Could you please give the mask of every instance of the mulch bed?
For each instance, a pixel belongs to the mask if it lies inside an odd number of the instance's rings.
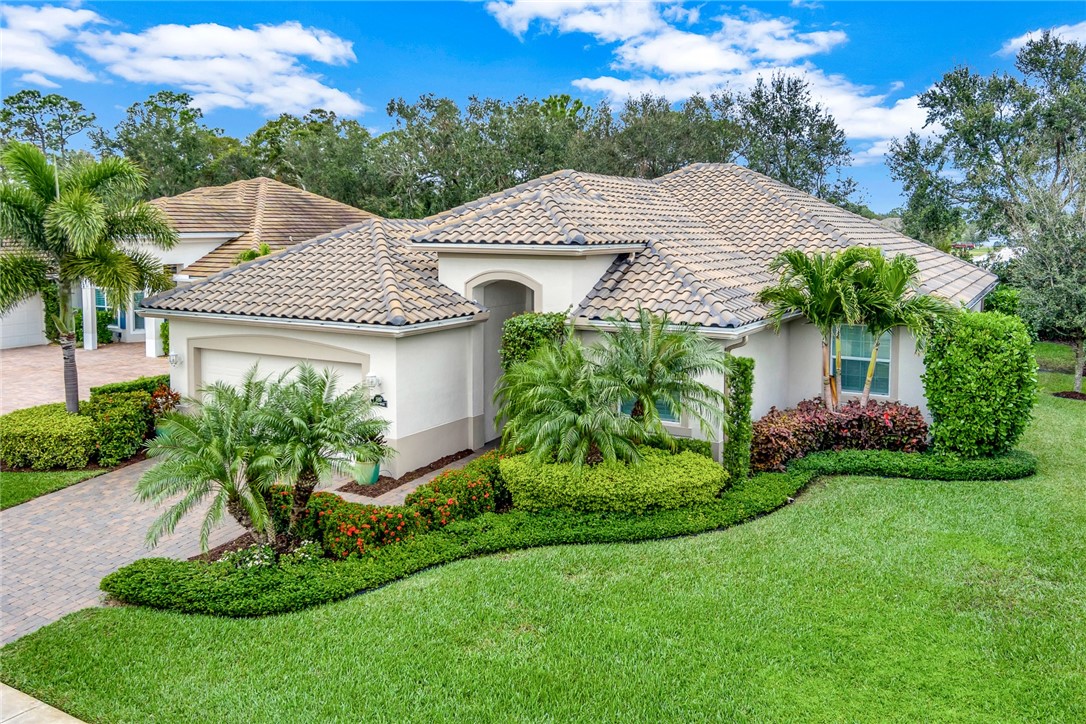
[[[212,562],[218,560],[227,553],[243,549],[252,545],[256,542],[248,532],[233,540],[211,549],[205,553],[190,557],[188,561]]]
[[[1053,393],[1054,396],[1066,399],[1070,399],[1082,401],[1086,401],[1086,393],[1083,393],[1071,391],[1062,391]]]
[[[89,464],[84,468],[79,468],[79,470],[94,471],[109,471],[118,470],[143,461],[147,459],[146,452],[141,449],[135,456],[112,467],[104,467],[94,463]],[[57,472],[59,469],[50,470],[46,471],[34,470],[30,468],[13,468],[0,463],[0,472]]]
[[[378,478],[377,482],[371,485],[367,485],[351,482],[339,487],[337,491],[350,493],[368,497],[377,497],[389,491],[473,454],[471,449],[466,449],[443,457],[425,466],[411,471],[398,478],[393,478],[383,475]]]

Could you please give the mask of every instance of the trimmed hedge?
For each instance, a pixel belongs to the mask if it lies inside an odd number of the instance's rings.
[[[1021,319],[996,312],[980,313],[966,311],[931,337],[927,347],[923,379],[928,407],[932,417],[931,433],[936,451],[970,457],[991,457],[1011,450],[1028,426],[1036,396],[1037,366],[1028,332]]]
[[[1016,450],[997,457],[973,459],[927,453],[910,453],[880,450],[848,450],[844,451],[816,453],[795,461],[789,467],[790,471],[809,472],[819,476],[836,475],[851,475],[943,481],[991,481],[1019,479],[1035,475],[1037,467],[1037,458],[1029,452]]]
[[[153,396],[160,386],[170,387],[170,378],[169,374],[137,378],[133,380],[106,384],[90,389],[90,400],[94,400],[96,396],[119,393],[144,392]]]
[[[753,422],[751,416],[755,361],[751,358],[734,356],[731,359],[733,368],[727,378],[727,390],[730,406],[728,412],[728,432],[722,447],[722,463],[733,480],[745,479],[750,473],[751,450],[753,438]]]
[[[408,544],[389,545],[371,555],[338,561],[329,560],[240,570],[226,563],[204,563],[160,558],[139,560],[105,577],[100,588],[124,603],[189,613],[242,617],[283,613],[333,601],[387,584],[427,568],[465,558],[526,548],[565,544],[633,542],[695,534],[728,527],[759,516],[784,505],[813,478],[809,472],[758,475],[740,483],[713,501],[687,508],[637,514],[510,511],[504,514],[488,513],[417,536]]]
[[[566,337],[566,313],[554,312],[548,313],[526,312],[509,318],[503,323],[501,343],[499,353],[503,369],[508,369],[514,364],[525,361],[530,358],[535,349],[548,342],[559,342]]]
[[[88,465],[95,451],[97,434],[95,422],[87,417],[67,413],[64,403],[55,403],[15,411],[0,417],[0,460],[9,467],[45,470],[61,468],[70,469],[81,469]]]
[[[506,487],[511,493],[514,507],[528,511],[563,510],[594,512],[624,512],[639,513],[651,510],[680,508],[707,502],[717,497],[728,483],[728,473],[716,462],[696,453],[685,451],[674,454],[648,447],[640,447],[642,460],[634,465],[616,461],[604,462],[594,466],[577,466],[567,463],[539,463],[524,455],[501,459],[500,466]]]
[[[671,436],[664,438],[658,438],[646,441],[645,444],[653,448],[673,453],[688,451],[712,459],[712,445],[709,441],[696,438]]]
[[[152,410],[152,397],[144,390],[128,392],[92,394],[91,400],[81,403],[80,414],[93,420],[96,431],[96,455],[98,463],[104,467],[112,467],[134,456],[154,429],[154,416]]]

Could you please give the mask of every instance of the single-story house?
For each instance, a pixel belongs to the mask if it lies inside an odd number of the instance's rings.
[[[386,405],[390,442],[399,452],[384,468],[396,476],[459,449],[480,447],[497,436],[492,395],[500,371],[498,353],[502,322],[521,311],[565,311],[582,335],[605,329],[612,314],[632,319],[641,305],[674,321],[699,325],[701,332],[735,354],[756,359],[753,415],[820,394],[820,340],[815,328],[796,318],[775,334],[755,293],[774,279],[767,266],[781,250],[796,247],[810,251],[863,245],[910,254],[919,262],[924,290],[976,309],[997,279],[983,269],[745,168],[729,164],[695,164],[654,180],[610,177],[565,169],[422,220],[367,219],[288,249],[142,301],[144,316],[170,319],[174,387],[190,396],[212,380],[236,381],[256,361],[270,374],[305,360],[339,372],[345,384],[367,384]],[[873,396],[924,406],[921,360],[908,333],[894,333],[878,363]],[[843,387],[850,394],[861,390],[871,342],[862,328],[847,329],[843,337]],[[668,422],[678,435],[700,434],[688,419]]]
[[[164,211],[179,232],[179,243],[169,250],[148,248],[173,273],[175,281],[182,284],[210,276],[234,265],[240,253],[266,243],[275,252],[333,230],[375,217],[370,213],[262,176],[215,187],[203,187],[175,196],[156,199],[149,202]],[[152,320],[149,328],[143,316],[134,313],[146,292],[140,291],[118,309],[110,307],[102,290],[86,285],[72,300],[76,308],[106,310],[115,316],[110,328],[117,342],[146,344],[148,356],[159,356],[163,353],[158,327],[161,320]],[[40,296],[36,295],[4,316],[0,322],[0,348],[46,344],[43,303]],[[84,332],[85,347],[92,349],[97,345],[97,330],[92,317],[85,315]]]

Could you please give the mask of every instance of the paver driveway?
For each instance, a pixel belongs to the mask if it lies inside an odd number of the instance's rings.
[[[198,533],[201,516],[197,512],[181,522],[174,535],[163,540],[152,552],[143,545],[147,529],[159,511],[149,505],[136,502],[132,493],[138,477],[153,463],[144,461],[44,496],[0,512],[0,643],[7,643],[79,609],[97,605],[102,594],[97,586],[104,575],[147,555],[186,558],[199,552]],[[242,531],[232,520],[215,531],[209,545],[214,546],[239,536]]]
[[[42,404],[64,401],[62,352],[57,345],[47,345],[3,350],[0,354],[0,414]],[[76,349],[76,356],[80,393],[80,399],[88,399],[90,388],[111,382],[125,381],[144,376],[168,374],[170,370],[167,358],[147,358],[143,344],[130,344],[114,343],[92,350]]]

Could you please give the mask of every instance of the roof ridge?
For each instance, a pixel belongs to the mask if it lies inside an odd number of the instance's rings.
[[[583,245],[587,243],[584,233],[571,219],[554,194],[541,189],[535,195],[536,199],[547,214],[556,224],[568,243],[576,245]]]
[[[252,227],[250,231],[257,246],[262,242],[262,235],[267,202],[268,185],[265,178],[258,178],[256,186],[256,198],[254,204]]]
[[[723,308],[718,300],[710,298],[703,290],[700,283],[703,281],[696,272],[680,261],[673,254],[667,253],[666,247],[662,248],[657,240],[650,240],[647,247],[652,250],[665,266],[670,271],[677,276],[720,322],[722,327],[734,326],[738,319],[729,311]],[[692,284],[691,281],[696,281],[700,284]]]
[[[371,225],[370,237],[374,248],[378,274],[378,280],[381,286],[382,296],[388,311],[387,318],[390,325],[399,326],[406,324],[406,318],[402,296],[396,282],[396,275],[388,246],[388,238],[379,220]]]

